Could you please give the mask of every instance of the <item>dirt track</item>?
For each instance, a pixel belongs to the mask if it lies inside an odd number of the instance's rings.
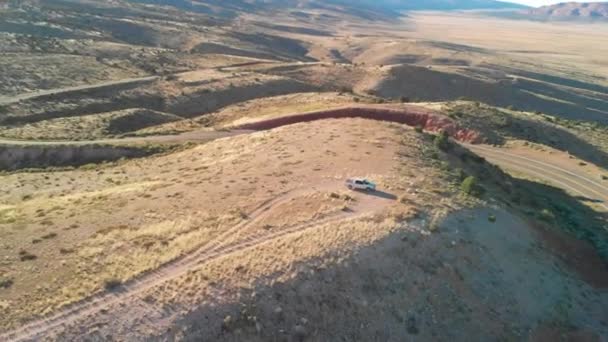
[[[306,223],[289,226],[279,230],[252,236],[247,236],[242,239],[231,242],[226,238],[240,231],[244,231],[272,212],[272,208],[288,201],[304,191],[296,191],[280,195],[269,201],[263,203],[247,216],[245,220],[225,231],[213,240],[194,251],[166,264],[159,268],[143,274],[123,284],[119,288],[109,291],[105,291],[64,308],[55,314],[26,324],[13,331],[0,334],[0,340],[20,341],[37,339],[46,335],[55,329],[69,324],[94,314],[113,305],[126,303],[126,301],[147,290],[184,274],[189,270],[199,265],[229,254],[247,249],[281,237],[332,222],[349,219],[353,219],[368,215],[390,203],[395,199],[385,196],[380,191],[378,196],[371,195],[366,196],[349,211],[343,211]]]
[[[94,89],[109,87],[134,83],[147,83],[159,79],[159,76],[146,76],[148,77],[143,77],[123,79],[115,81],[111,81],[90,85],[86,85],[62,88],[45,90],[8,97],[0,97],[0,105],[7,105],[30,99],[47,96],[52,96],[71,92]]]
[[[273,208],[291,199],[295,193],[288,193],[279,196],[268,202],[262,203],[259,207],[249,214],[247,219],[223,232],[212,241],[195,251],[169,263],[158,269],[144,274],[124,284],[115,291],[103,292],[65,308],[53,315],[27,324],[14,331],[0,335],[0,340],[26,340],[39,338],[63,326],[77,322],[82,318],[92,315],[105,308],[132,300],[135,296],[168,280],[177,278],[198,265],[228,254],[247,249],[286,235],[298,232],[327,223],[357,217],[371,213],[383,207],[387,200],[380,197],[366,196],[364,200],[356,206],[352,212],[341,212],[307,223],[287,226],[282,229],[257,235],[246,236],[239,240],[229,240],[228,238],[259,222],[267,213],[271,213]],[[510,167],[556,184],[591,199],[608,200],[608,189],[588,178],[553,165],[508,153],[501,149],[466,144],[471,150],[506,168]],[[359,117],[366,115],[384,119],[380,114],[403,115],[381,108],[376,110],[346,109],[302,114],[261,121],[238,127],[242,129],[269,129],[298,122],[310,121],[347,115]],[[423,116],[416,116],[417,120],[421,117],[427,121],[435,122]],[[242,134],[248,131],[238,131]]]

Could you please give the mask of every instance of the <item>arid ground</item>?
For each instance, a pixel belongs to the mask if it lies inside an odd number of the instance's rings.
[[[608,46],[608,24],[512,20],[475,12],[408,12],[397,15],[340,5],[275,7],[258,2],[190,2],[29,0],[0,6],[0,340],[114,340],[337,341],[469,340],[600,341],[608,339]],[[351,191],[343,184],[348,177],[365,177],[377,183],[377,191]]]

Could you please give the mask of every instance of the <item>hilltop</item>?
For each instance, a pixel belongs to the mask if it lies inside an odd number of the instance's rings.
[[[608,335],[608,128],[608,48],[608,32],[600,26],[497,18],[478,11],[411,11],[407,10],[491,8],[513,5],[494,1],[198,0],[10,0],[0,7],[0,229],[0,340],[340,341],[467,340],[604,340]],[[365,178],[377,184],[375,190],[355,191],[346,186],[348,178]]]

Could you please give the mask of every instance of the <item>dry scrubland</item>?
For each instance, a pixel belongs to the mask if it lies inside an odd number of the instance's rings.
[[[0,293],[3,304],[3,326],[11,325],[23,318],[49,312],[61,305],[84,297],[103,288],[105,282],[115,279],[123,281],[145,270],[153,268],[212,239],[223,230],[247,218],[247,213],[264,201],[282,196],[291,200],[278,206],[281,212],[293,212],[293,220],[307,220],[341,210],[350,204],[327,195],[332,191],[341,191],[344,178],[351,175],[367,175],[379,181],[388,190],[403,191],[404,181],[421,181],[426,176],[397,174],[395,157],[398,150],[407,147],[414,165],[424,165],[415,148],[419,138],[412,137],[405,147],[399,144],[402,138],[386,124],[359,121],[331,121],[296,125],[268,132],[219,140],[171,155],[121,163],[114,167],[86,169],[54,173],[19,173],[1,177],[6,190],[2,195],[2,245],[3,279],[11,279],[12,285]],[[274,209],[266,219],[252,229],[283,227],[287,218]]]
[[[358,119],[331,119],[224,138],[151,157],[63,169],[0,173],[0,330],[16,327],[31,319],[62,311],[67,305],[100,293],[99,310],[42,323],[46,337],[63,340],[99,339],[256,340],[403,340],[405,335],[426,340],[467,338],[517,340],[600,339],[608,335],[605,261],[608,257],[607,217],[586,202],[552,186],[504,173],[451,141],[398,125]],[[410,13],[400,20],[335,9],[278,10],[269,25],[266,13],[195,2],[188,9],[118,1],[69,3],[54,0],[32,3],[27,11],[0,10],[0,135],[6,143],[19,138],[51,149],[70,139],[82,150],[95,140],[115,143],[207,141],[230,133],[224,127],[287,114],[374,103],[397,108],[401,102],[416,102],[443,113],[464,127],[482,132],[488,142],[569,167],[574,164],[589,176],[601,180],[608,165],[607,129],[596,122],[608,122],[608,74],[607,25],[549,24],[491,19],[471,13]],[[161,266],[208,243],[224,253],[185,269]],[[367,176],[380,183],[376,194],[346,192],[342,183],[348,176]],[[159,267],[168,272],[149,288],[136,285]],[[334,17],[348,18],[336,26]]]
[[[0,100],[0,136],[14,139],[88,140],[119,135],[174,133],[209,125],[207,114],[217,112],[223,117],[254,116],[245,110],[266,105],[264,98],[306,92],[353,92],[365,101],[401,100],[414,101],[444,101],[465,98],[502,107],[512,106],[529,111],[540,111],[568,119],[607,122],[608,113],[607,50],[600,42],[608,39],[608,24],[542,23],[491,18],[471,13],[410,13],[404,18],[388,22],[360,20],[337,26],[322,15],[303,17],[289,14],[277,16],[275,24],[264,24],[266,19],[255,13],[244,15],[239,25],[231,25],[230,18],[214,22],[206,15],[132,4],[123,13],[106,10],[120,3],[69,8],[49,2],[47,6],[64,15],[56,28],[43,24],[48,11],[36,12],[38,25],[11,18],[5,32],[0,38],[2,61],[15,67],[1,76],[7,95]],[[125,111],[149,111],[154,126],[179,117],[179,121],[156,129],[148,124],[109,127],[115,116]],[[87,31],[77,22],[100,13],[90,24],[101,32]],[[318,109],[310,99],[311,106],[298,105],[301,100],[285,98],[295,103],[293,110]],[[36,76],[23,74],[42,58]],[[323,94],[317,101],[327,103],[334,101]],[[139,19],[134,13],[149,15],[156,19]],[[16,104],[8,95],[22,100]],[[67,55],[71,63],[60,62]],[[20,18],[24,13],[10,14]]]
[[[341,119],[291,125],[266,132],[221,139],[180,152],[107,166],[62,172],[18,173],[1,176],[9,191],[1,195],[3,287],[1,294],[3,327],[15,326],[20,320],[47,313],[99,291],[114,291],[124,298],[88,315],[81,315],[46,332],[57,339],[103,338],[238,339],[316,338],[393,339],[411,334],[426,338],[470,336],[543,339],[558,335],[591,337],[606,334],[605,294],[597,290],[606,286],[606,277],[597,267],[602,264],[591,247],[559,232],[572,224],[603,240],[592,212],[558,189],[511,178],[455,145],[402,126],[359,119]],[[220,245],[237,247],[184,273],[171,274],[162,285],[133,292],[122,292],[119,287],[129,279],[217,238]],[[381,191],[375,194],[344,192],[343,179],[356,174],[377,179]],[[479,176],[480,184],[459,188],[468,174]],[[467,206],[489,203],[490,207],[446,215]],[[526,220],[496,207],[507,205]],[[547,208],[551,200],[562,207]]]

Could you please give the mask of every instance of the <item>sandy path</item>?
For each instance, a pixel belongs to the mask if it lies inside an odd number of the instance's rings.
[[[542,161],[523,156],[505,149],[479,145],[470,145],[465,145],[472,151],[488,160],[488,161],[506,169],[510,169],[548,182],[554,185],[570,192],[576,196],[581,196],[590,199],[599,201],[599,206],[608,212],[608,187],[605,186],[583,174],[566,169],[562,166],[558,166],[548,161]]]
[[[226,255],[251,248],[272,240],[332,222],[349,219],[353,219],[368,215],[388,205],[395,200],[380,192],[376,195],[370,194],[363,196],[350,211],[342,211],[314,221],[285,227],[279,230],[246,237],[237,241],[225,243],[226,238],[239,231],[256,224],[274,208],[310,190],[306,189],[288,192],[263,203],[248,215],[247,219],[228,229],[212,240],[195,251],[168,263],[155,270],[143,274],[126,282],[117,289],[112,291],[104,291],[95,295],[61,309],[53,315],[25,324],[17,329],[0,335],[0,341],[18,341],[38,339],[58,328],[74,323],[81,319],[94,315],[104,309],[113,305],[124,304],[130,300],[137,301],[137,295],[156,286],[185,274],[189,270],[210,261]],[[341,184],[334,184],[335,188]]]
[[[110,144],[134,144],[157,143],[176,143],[174,144],[189,142],[208,142],[216,139],[238,135],[253,132],[250,130],[240,130],[199,130],[173,135],[159,135],[136,137],[102,139],[82,141],[57,140],[53,141],[31,140],[16,140],[4,138],[0,138],[0,145],[21,146],[77,146],[102,144],[106,145]]]
[[[22,101],[44,96],[63,94],[71,92],[100,88],[133,83],[150,82],[154,81],[160,78],[159,76],[146,76],[148,77],[129,78],[118,80],[99,83],[91,85],[85,85],[68,87],[37,91],[31,93],[27,93],[9,97],[0,97],[0,105],[8,105]]]

